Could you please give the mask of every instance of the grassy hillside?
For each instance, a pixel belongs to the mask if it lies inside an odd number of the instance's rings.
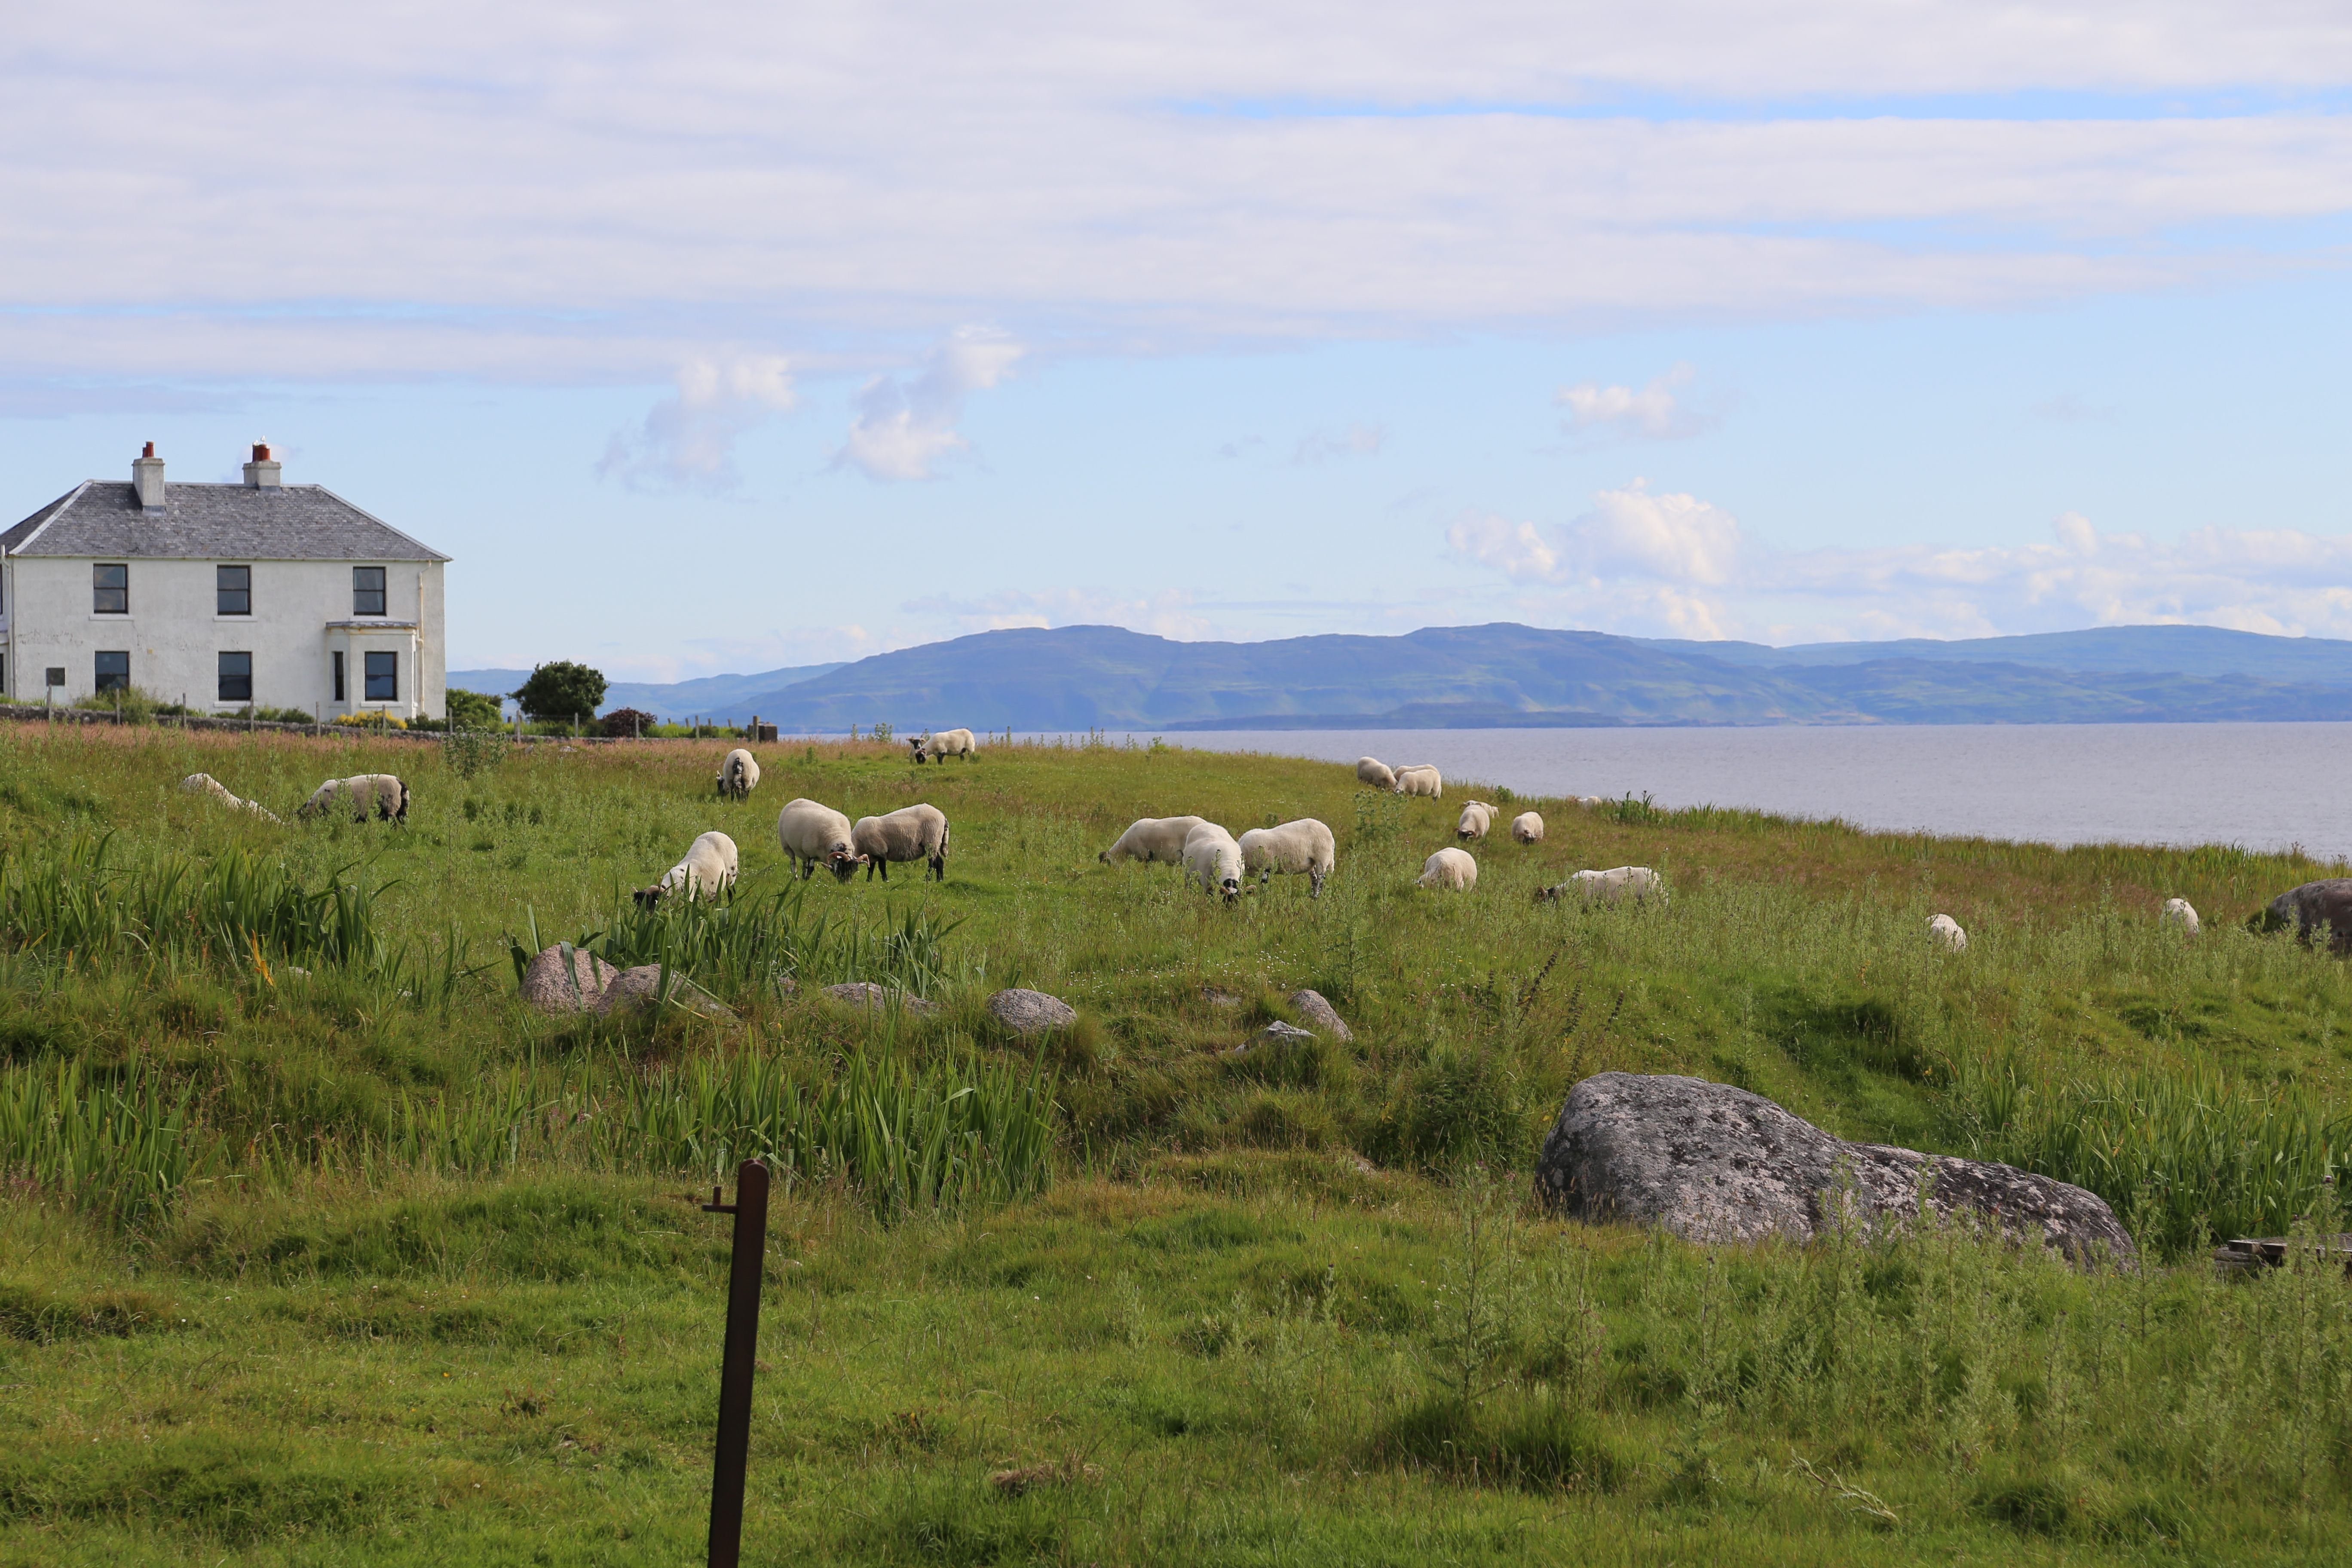
[[[772,1256],[750,1518],[753,1562],[1915,1561],[1927,1557],[2303,1561],[2347,1524],[2352,1304],[2334,1277],[2307,1270],[2225,1286],[2197,1258],[2211,1230],[2283,1229],[2326,1197],[2347,1108],[2345,966],[2233,923],[2276,890],[2342,868],[2221,849],[2052,848],[1878,835],[1744,814],[1543,804],[1544,845],[1482,844],[1478,889],[1446,897],[1411,885],[1459,805],[1361,795],[1343,767],[1166,749],[994,748],[976,763],[913,770],[896,748],[832,743],[767,748],[751,805],[708,798],[719,745],[537,746],[467,780],[421,745],[28,727],[0,733],[0,1563],[698,1561],[726,1257],[720,1223],[692,1206],[713,1173],[755,1144],[793,1156]],[[1523,1206],[1532,1153],[1572,1082],[1612,1068],[1743,1082],[1844,1135],[2019,1159],[2110,1192],[2158,1265],[2087,1278],[1962,1237],[1723,1250],[1548,1221]],[[1340,872],[1320,901],[1284,880],[1226,909],[1158,868],[1094,861],[1129,819],[1186,810],[1243,827],[1314,814],[1339,834]],[[786,885],[773,814],[803,793],[858,815],[929,798],[955,824],[949,881]],[[517,1005],[509,943],[561,937],[684,964],[736,1015],[551,1021]],[[738,839],[746,879],[728,916],[632,917],[625,900],[712,826]],[[290,821],[320,778],[399,769],[416,792],[407,829]],[[1670,910],[1581,912],[1531,899],[1573,868],[1632,862],[1667,873]],[[919,1131],[973,1117],[987,1154],[928,1176],[867,1135],[877,1107]],[[1078,1026],[1035,1047],[1004,1038],[977,1003],[1003,984],[1036,985],[1078,1006]],[[1358,1041],[1235,1051],[1303,984],[1334,1000]],[[939,1010],[866,1017],[814,994],[851,977],[915,987]],[[201,769],[290,819],[272,826],[173,788]],[[2152,918],[2173,893],[2206,912],[2207,934],[2184,942]],[[1051,1150],[1020,1148],[1033,1096],[1050,1100]],[[1924,940],[1937,910],[1969,928],[1965,955]]]

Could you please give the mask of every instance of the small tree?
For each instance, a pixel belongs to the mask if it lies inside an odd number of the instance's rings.
[[[594,716],[609,685],[601,672],[571,661],[555,661],[535,666],[531,677],[511,695],[520,702],[526,715],[536,721],[559,721]]]
[[[502,724],[502,703],[498,696],[475,692],[462,689],[450,688],[446,690],[446,713],[452,730],[497,729]]]
[[[604,715],[601,721],[601,733],[607,738],[633,738],[641,735],[659,723],[657,716],[644,710],[625,707]]]

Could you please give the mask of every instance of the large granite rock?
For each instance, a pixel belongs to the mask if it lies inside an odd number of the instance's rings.
[[[2255,928],[2265,931],[2293,927],[2303,942],[2312,942],[2319,931],[2326,930],[2329,950],[2340,955],[2352,953],[2352,879],[2327,879],[2305,884],[2275,897],[2265,909],[2252,919]]]
[[[558,1015],[597,1011],[604,993],[616,973],[609,964],[566,942],[546,948],[529,963],[520,984],[523,1001],[541,1012]]]
[[[1064,1001],[1046,994],[1023,988],[1007,988],[990,996],[984,1005],[991,1015],[1016,1037],[1026,1037],[1072,1026],[1077,1017],[1074,1008]]]
[[[1310,989],[1303,989],[1291,994],[1287,1000],[1312,1031],[1345,1043],[1352,1040],[1352,1032],[1320,992]]]
[[[2079,1264],[2092,1261],[2102,1247],[2113,1260],[2128,1265],[2135,1257],[2132,1242],[2104,1201],[2082,1188],[2009,1166],[1839,1140],[1764,1098],[1734,1087],[1682,1077],[1605,1073],[1574,1087],[1538,1158],[1535,1184],[1539,1202],[1577,1218],[1655,1225],[1694,1242],[1751,1241],[1775,1236],[1811,1241],[1836,1218],[1843,1200],[1848,1216],[1867,1230],[1902,1225],[1919,1213],[1923,1178],[1928,1177],[1925,1207],[1938,1217],[1975,1216],[2061,1251]]]
[[[606,1016],[656,1006],[663,1000],[661,966],[641,965],[619,972],[607,984],[595,1009]],[[669,975],[667,1003],[707,1016],[733,1018],[733,1012],[686,975],[674,972]]]

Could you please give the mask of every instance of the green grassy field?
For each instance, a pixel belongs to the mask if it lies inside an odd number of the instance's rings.
[[[1340,766],[1160,748],[1005,747],[939,769],[869,742],[761,747],[762,785],[742,806],[710,798],[720,742],[531,747],[466,778],[429,742],[5,726],[0,742],[0,1563],[629,1563],[699,1561],[726,1263],[723,1222],[698,1211],[712,1174],[755,1149],[790,1157],[772,1239],[747,1532],[749,1560],[985,1563],[2315,1561],[2352,1521],[2352,1292],[2308,1268],[2225,1284],[2200,1259],[2211,1235],[2326,1224],[2347,1142],[2346,966],[2236,923],[2276,890],[2344,868],[2226,849],[2053,848],[1874,834],[1738,813],[1544,803],[1545,844],[1483,843],[1471,894],[1412,886],[1459,805],[1362,795]],[[2089,1277],[1959,1235],[1720,1250],[1548,1220],[1524,1205],[1533,1152],[1572,1082],[1604,1069],[1685,1072],[1751,1087],[1841,1134],[2014,1160],[2098,1188],[2150,1251],[2145,1271]],[[1339,833],[1340,870],[1320,901],[1292,878],[1227,909],[1158,868],[1094,860],[1132,817],[1186,811],[1243,828],[1312,814]],[[773,815],[803,793],[859,816],[928,798],[954,823],[949,880],[788,884]],[[519,1005],[509,947],[562,938],[679,963],[734,1013],[550,1020]],[[745,879],[727,916],[633,917],[626,900],[715,826],[740,845]],[[381,769],[412,783],[408,827],[292,822],[321,778]],[[1571,870],[1626,862],[1667,874],[1670,909],[1586,911],[1532,900]],[[1305,984],[1335,1002],[1357,1042],[1233,1052]],[[1008,984],[1065,996],[1080,1023],[1039,1045],[1008,1039],[977,1004]],[[844,978],[911,986],[939,1009],[867,1017],[813,994]],[[289,819],[274,826],[174,787],[200,770]],[[2194,942],[2154,921],[2174,893],[2206,915]],[[1924,933],[1938,910],[1969,927],[1970,950],[1946,955]]]

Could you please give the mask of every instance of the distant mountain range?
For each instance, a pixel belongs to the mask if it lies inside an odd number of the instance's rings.
[[[1179,642],[1107,626],[993,631],[859,660],[659,686],[615,683],[606,704],[740,723],[754,713],[792,731],[831,732],[887,721],[907,733],[929,725],[1049,731],[1376,728],[1590,727],[1627,725],[2016,723],[2352,719],[2352,641],[2269,637],[2200,626],[2138,626],[1947,642],[1922,639],[1775,648],[1754,643],[1675,641],[1501,625],[1429,628],[1399,637],[1321,636],[1254,643]],[[503,692],[520,685],[528,671],[452,671],[449,684]]]

